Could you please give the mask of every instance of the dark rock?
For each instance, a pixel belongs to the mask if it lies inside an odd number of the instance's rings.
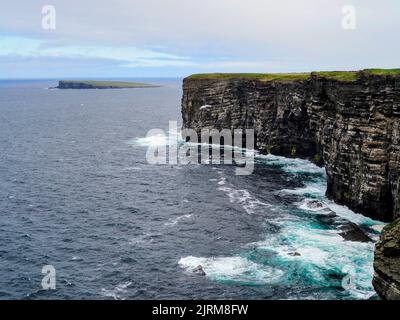
[[[233,159],[232,158],[232,162],[234,166],[239,167],[245,167],[246,165],[246,163],[240,163],[236,161]]]
[[[202,266],[200,265],[198,266],[194,269],[193,268],[193,272],[199,275],[203,276],[207,275],[206,274]]]
[[[347,223],[339,226],[340,233],[339,233],[344,239],[348,241],[367,242],[372,242],[372,239],[367,235],[365,233],[357,224],[347,221]]]
[[[311,200],[307,202],[307,207],[311,209],[315,209],[322,208],[324,207],[323,203],[319,202],[321,201],[315,200]]]
[[[296,252],[292,252],[288,253],[288,255],[293,256],[301,256],[301,254],[299,252],[295,251]]]
[[[397,219],[396,221],[386,226],[382,231],[380,239],[375,248],[374,267],[375,272],[373,280],[373,285],[379,296],[384,299],[393,300],[400,300],[400,219]]]

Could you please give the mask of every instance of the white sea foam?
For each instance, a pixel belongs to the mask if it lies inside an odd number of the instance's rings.
[[[287,158],[280,156],[271,155],[271,154],[266,155],[262,155],[258,154],[255,158],[266,160],[268,164],[281,166],[283,170],[289,173],[311,173],[325,175],[325,169],[316,165],[310,161],[302,159],[294,158]]]
[[[146,233],[145,233],[140,235],[139,235],[131,239],[130,239],[129,243],[132,245],[146,245],[151,244],[154,240],[153,236],[156,234]]]
[[[225,185],[226,183],[226,177],[225,179],[224,177],[219,180],[221,181],[218,181],[218,185]]]
[[[76,261],[81,261],[84,259],[78,256],[73,256],[71,259],[71,260]]]
[[[322,182],[312,182],[308,183],[303,187],[295,189],[283,189],[278,192],[300,195],[307,198],[301,202],[297,204],[299,209],[310,211],[316,211],[319,213],[323,213],[322,210],[328,208],[340,217],[357,224],[361,224],[367,226],[380,225],[380,222],[372,219],[361,214],[356,213],[350,209],[346,206],[337,204],[333,201],[329,200],[325,195],[326,189],[326,183],[321,181]],[[312,209],[307,206],[307,204],[310,200],[315,199],[320,200],[324,208],[318,209]]]
[[[133,141],[127,142],[130,144],[132,144],[142,146],[163,146],[168,145],[168,137],[165,135],[160,134],[156,135],[142,138],[138,138]]]
[[[114,299],[115,300],[123,300],[125,299],[121,297],[121,294],[123,294],[127,292],[127,288],[133,283],[129,281],[127,281],[117,285],[116,287],[112,289],[108,289],[102,288],[101,292],[104,297],[110,297]]]
[[[377,225],[372,225],[371,228],[372,229],[375,231],[381,233],[379,232],[383,232],[382,231],[385,226],[385,224],[375,224]]]
[[[174,226],[179,223],[182,219],[188,219],[192,217],[192,214],[185,214],[187,215],[183,215],[172,219],[168,222],[167,222],[163,225],[168,226]]]
[[[224,281],[229,281],[242,283],[259,284],[268,284],[277,281],[283,274],[284,271],[255,263],[245,258],[239,256],[227,257],[209,257],[211,258],[189,256],[180,259],[178,264],[189,272],[192,272],[197,266],[201,265],[207,276],[214,280]]]
[[[303,187],[298,188],[294,189],[283,189],[277,192],[280,193],[285,193],[299,195],[304,196],[308,196],[317,197],[321,198],[325,196],[326,189],[326,185],[322,182],[312,182],[308,183]]]
[[[130,171],[139,171],[143,169],[139,167],[128,167],[126,168],[125,169],[125,170]]]
[[[297,204],[298,208],[299,208],[306,211],[314,212],[319,214],[323,214],[330,213],[331,211],[325,209],[328,209],[328,206],[325,204],[321,202],[319,202],[319,205],[321,206],[313,207],[312,206],[312,205],[315,200],[313,199],[304,199],[304,200],[298,203]]]
[[[298,206],[300,209],[310,211],[306,204],[308,200],[306,199],[316,199],[322,202],[324,208],[328,208],[340,217],[348,220],[354,223],[369,226],[380,224],[380,222],[372,219],[361,214],[356,213],[344,205],[340,205],[328,199],[325,195],[327,186],[325,178],[320,179],[318,178],[314,180],[305,183],[304,187],[293,189],[283,189],[277,192],[280,193],[285,193],[298,195],[306,197],[305,201],[298,203]],[[308,173],[314,173],[313,170]]]
[[[380,222],[367,217],[361,214],[356,213],[348,208],[347,206],[341,205],[338,204],[328,199],[324,199],[324,201],[328,207],[330,209],[336,213],[337,215],[350,221],[357,224],[362,224],[368,226],[372,226],[377,224],[381,224]]]
[[[163,134],[161,133],[149,136],[132,139],[127,141],[128,144],[133,146],[154,147],[177,145],[184,143],[180,133],[174,132],[168,132],[167,134]]]
[[[217,189],[224,192],[228,195],[230,203],[235,203],[241,205],[247,214],[253,214],[258,207],[262,206],[267,207],[271,207],[271,205],[263,202],[256,198],[252,196],[248,190],[244,189],[236,189],[232,187],[225,186],[225,179],[222,186]]]

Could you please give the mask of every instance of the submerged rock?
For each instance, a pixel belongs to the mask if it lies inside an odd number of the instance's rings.
[[[325,205],[321,202],[317,200],[311,200],[309,201],[308,201],[306,205],[307,205],[308,208],[312,209],[323,208],[324,206]]]
[[[327,207],[321,202],[317,200],[312,200],[307,202],[307,207],[313,210],[321,208],[322,209],[315,212],[320,213],[320,218],[325,224],[329,225],[334,229],[339,230],[339,234],[343,239],[347,241],[368,242],[372,242],[372,239],[356,224],[350,221],[339,216],[333,211]]]
[[[381,298],[389,300],[400,300],[400,219],[397,219],[396,221],[386,226],[383,230],[380,239],[375,248],[374,267],[375,272],[373,280],[373,285],[376,291]]]
[[[234,166],[239,167],[246,167],[246,163],[242,163],[238,162],[233,159],[232,158],[232,162]]]
[[[339,233],[345,240],[349,241],[368,242],[372,242],[372,240],[357,224],[347,221],[346,223],[339,226],[340,233]]]
[[[193,272],[199,275],[204,276],[206,275],[206,273],[201,265],[197,266],[194,270],[193,268]]]

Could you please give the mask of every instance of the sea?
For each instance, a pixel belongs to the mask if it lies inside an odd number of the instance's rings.
[[[178,139],[172,141],[148,133],[153,129],[168,131],[170,121],[176,121],[181,126],[182,79],[130,79],[162,85],[158,88],[99,90],[67,90],[49,89],[57,85],[57,80],[0,80],[0,299],[300,299],[377,299],[372,286],[374,241],[378,238],[382,223],[365,217],[331,201],[325,196],[326,184],[325,170],[306,160],[255,154],[253,174],[235,175],[235,165],[215,164],[152,164],[145,159],[149,147],[174,143],[185,144]],[[341,220],[357,224],[373,241],[369,242],[346,241],[341,237],[338,225],[325,218],[328,212],[334,212]],[[200,264],[206,275],[194,271]],[[322,205],[315,207],[307,205],[314,200]]]

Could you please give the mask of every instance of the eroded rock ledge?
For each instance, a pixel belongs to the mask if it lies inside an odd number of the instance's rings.
[[[184,79],[182,105],[183,127],[199,130],[203,128],[229,129],[242,128],[250,128],[255,130],[256,138],[256,146],[261,152],[292,157],[307,158],[325,167],[327,175],[327,196],[337,202],[367,216],[384,221],[392,221],[400,216],[400,70],[365,70],[357,72],[327,72],[323,73],[275,75],[249,74],[236,75],[228,74],[195,75]],[[397,220],[396,228],[384,230],[377,252],[375,266],[377,273],[373,284],[382,298],[394,298],[392,288],[399,288],[399,256],[388,257],[384,254],[388,238],[400,233],[400,220]]]

